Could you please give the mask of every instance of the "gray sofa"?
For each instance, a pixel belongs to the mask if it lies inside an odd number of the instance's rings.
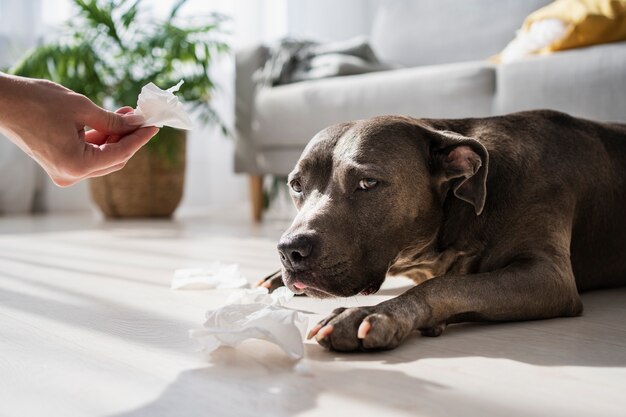
[[[331,78],[273,87],[256,88],[252,75],[263,63],[267,55],[267,47],[260,45],[238,51],[236,58],[236,141],[235,170],[251,176],[254,218],[261,219],[260,185],[262,176],[267,174],[286,175],[293,167],[305,145],[316,132],[333,123],[385,114],[402,114],[415,117],[444,118],[479,117],[537,108],[551,108],[586,118],[626,122],[626,43],[607,44],[534,57],[503,65],[494,65],[486,59],[501,51],[513,37],[527,15],[550,1],[542,0],[382,0],[379,6],[370,36],[372,46],[381,61],[403,65],[402,69],[358,75]]]

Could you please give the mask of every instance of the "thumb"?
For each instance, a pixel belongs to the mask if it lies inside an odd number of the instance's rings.
[[[136,129],[144,123],[145,118],[141,115],[131,113],[121,114],[108,111],[100,107],[93,103],[92,102],[90,108],[84,112],[83,122],[88,126],[100,132],[110,134],[122,134]]]

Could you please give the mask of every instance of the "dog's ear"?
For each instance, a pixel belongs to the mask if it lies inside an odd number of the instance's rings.
[[[482,213],[486,199],[486,184],[489,160],[489,155],[487,150],[478,140],[448,131],[434,131],[434,135],[431,145],[431,168],[435,177],[446,193],[451,188],[456,197],[473,205],[477,216]]]

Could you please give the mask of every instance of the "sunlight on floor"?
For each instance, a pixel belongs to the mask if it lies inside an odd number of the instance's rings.
[[[259,341],[246,341],[237,349],[220,349],[210,356],[200,354],[186,332],[202,323],[205,311],[221,305],[230,291],[170,291],[173,269],[219,261],[239,264],[250,283],[278,268],[275,246],[286,222],[267,222],[260,226],[249,223],[244,216],[232,215],[184,218],[173,221],[135,221],[107,222],[87,217],[0,218],[0,372],[0,399],[2,410],[18,416],[53,415],[73,416],[94,415],[139,416],[181,415],[278,416],[296,415],[321,416],[358,413],[362,416],[456,415],[499,416],[552,416],[623,415],[626,403],[621,387],[626,383],[626,289],[584,294],[585,313],[584,317],[531,322],[451,326],[441,338],[414,337],[394,351],[363,354],[339,354],[327,352],[310,340],[305,345],[305,357],[311,369],[310,376],[296,373],[291,362],[275,346]],[[374,304],[407,290],[411,281],[391,278],[376,296],[324,300],[296,297],[289,307],[310,312],[312,324],[336,307]]]

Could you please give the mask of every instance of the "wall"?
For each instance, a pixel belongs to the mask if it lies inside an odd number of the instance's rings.
[[[288,6],[287,15],[288,31],[291,36],[316,39],[322,41],[331,41],[344,40],[359,35],[369,35],[376,10],[380,0],[304,0],[288,0]]]
[[[0,213],[18,213],[28,211],[33,207],[35,200],[35,190],[40,180],[38,165],[27,156],[16,146],[0,134]],[[18,58],[22,52],[34,44],[40,33],[31,28],[41,28],[41,0],[23,0],[19,2],[8,0],[0,0],[0,68],[8,66]]]

